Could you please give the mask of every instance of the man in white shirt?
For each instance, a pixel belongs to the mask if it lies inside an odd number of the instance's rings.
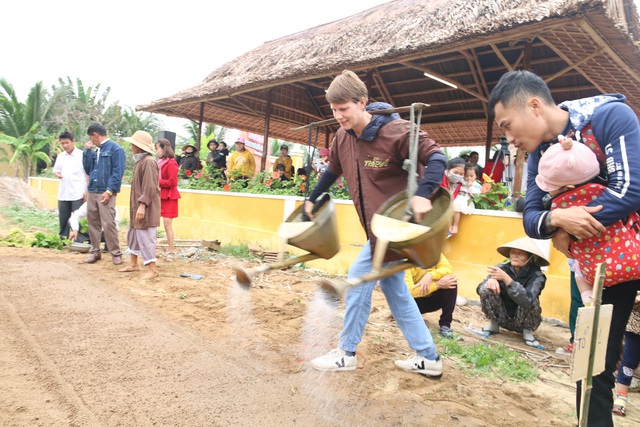
[[[80,222],[81,221],[87,218],[87,203],[85,202],[76,210],[71,213],[69,220],[69,225],[70,229],[69,240],[83,243],[91,241],[90,240],[87,229],[82,233]],[[116,229],[119,229],[119,216],[117,208],[115,211],[115,223]],[[101,242],[105,242],[104,235],[104,231],[101,234]],[[107,244],[105,243],[103,252],[108,252]]]
[[[53,169],[54,176],[61,179],[58,194],[58,203],[59,221],[60,229],[59,234],[61,238],[68,238],[69,232],[68,220],[72,212],[78,209],[83,203],[86,196],[86,189],[87,181],[82,161],[83,159],[83,152],[75,146],[75,140],[72,133],[65,131],[59,135],[59,141],[63,150],[57,157]]]

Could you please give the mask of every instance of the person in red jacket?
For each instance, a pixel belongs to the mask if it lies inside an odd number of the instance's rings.
[[[172,225],[173,219],[178,217],[178,200],[181,196],[177,188],[179,167],[174,156],[174,151],[170,143],[167,139],[161,138],[156,142],[156,151],[160,173],[159,182],[161,202],[161,215],[167,237],[168,249],[166,261],[173,261],[175,256],[174,239],[174,233]]]

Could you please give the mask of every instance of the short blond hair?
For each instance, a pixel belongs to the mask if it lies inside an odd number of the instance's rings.
[[[329,103],[340,103],[350,101],[358,103],[363,98],[368,102],[368,91],[366,86],[362,80],[352,71],[348,70],[344,70],[340,75],[336,76],[326,91],[326,98]]]

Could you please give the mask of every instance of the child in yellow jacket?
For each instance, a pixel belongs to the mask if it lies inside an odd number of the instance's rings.
[[[456,303],[457,295],[457,278],[452,274],[453,270],[451,265],[444,255],[441,254],[439,261],[435,266],[428,269],[424,269],[417,267],[406,270],[405,277],[405,281],[418,307],[421,314],[442,310],[442,313],[439,320],[440,334],[446,338],[453,338],[453,332],[451,329],[451,323]]]
[[[229,175],[230,179],[249,179],[255,175],[255,160],[253,154],[245,148],[245,142],[244,138],[239,138],[235,143],[236,150],[229,156],[227,163]]]

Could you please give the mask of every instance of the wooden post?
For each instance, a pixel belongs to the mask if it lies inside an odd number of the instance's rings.
[[[265,170],[267,157],[270,155],[268,140],[269,140],[269,130],[271,110],[272,105],[273,91],[272,87],[268,92],[267,97],[267,101],[265,121],[264,135],[263,144],[263,153],[261,161],[260,170],[261,172]]]
[[[530,70],[531,66],[531,61],[532,43],[530,42],[526,42],[523,48],[523,68],[526,70]]]
[[[200,102],[200,111],[198,127],[198,133],[196,143],[196,149],[200,152],[201,144],[202,128],[203,124],[204,112],[204,106],[205,106],[204,102]]]
[[[487,134],[486,138],[485,155],[485,163],[491,159],[490,155],[491,145],[493,130],[493,119],[490,115],[487,118]]]
[[[602,292],[605,275],[605,263],[599,263],[596,272],[596,281],[594,291],[596,291],[593,301],[595,310],[594,315],[590,347],[590,351],[586,379],[582,381],[581,407],[579,427],[588,426],[588,416],[591,392],[592,388],[592,380],[597,341],[600,311],[602,300]]]
[[[514,160],[515,168],[515,174],[513,184],[513,199],[515,200],[521,196],[522,180],[527,178],[523,177],[525,158],[525,151],[517,148]]]

